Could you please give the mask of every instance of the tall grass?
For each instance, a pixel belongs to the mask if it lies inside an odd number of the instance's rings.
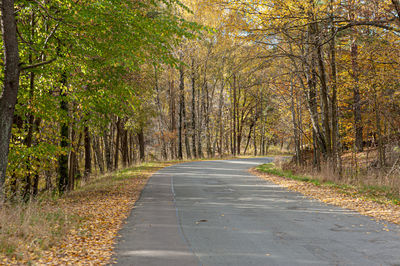
[[[24,259],[27,252],[36,253],[49,248],[60,240],[60,239],[70,227],[77,218],[63,212],[63,210],[47,203],[39,202],[29,202],[31,203],[5,204],[0,208],[0,252],[8,256],[12,256],[18,259]]]

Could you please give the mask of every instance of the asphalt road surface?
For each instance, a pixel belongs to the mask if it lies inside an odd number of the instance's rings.
[[[248,159],[183,163],[163,169],[152,176],[142,194],[126,224],[120,232],[121,236],[116,247],[116,257],[119,265],[162,265],[184,266],[195,265],[387,265],[400,265],[400,228],[392,224],[377,223],[369,218],[348,210],[328,205],[305,197],[298,193],[290,192],[276,185],[249,174],[247,170],[259,164],[270,162],[271,158]]]

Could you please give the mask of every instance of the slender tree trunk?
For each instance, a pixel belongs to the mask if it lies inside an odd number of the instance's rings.
[[[77,166],[77,162],[76,147],[80,144],[75,144],[76,140],[76,132],[73,125],[72,126],[70,139],[72,148],[70,151],[68,159],[69,159],[69,166],[68,181],[68,185],[67,189],[71,192],[74,188],[76,174]]]
[[[154,66],[155,83],[156,95],[156,101],[159,114],[158,117],[158,124],[159,130],[161,137],[159,141],[161,148],[161,154],[164,160],[167,160],[168,156],[167,153],[166,140],[164,130],[165,117],[164,116],[160,100],[160,90],[159,86],[158,75],[157,66]]]
[[[59,156],[59,176],[58,189],[60,194],[63,194],[66,190],[68,186],[68,156],[65,152]],[[67,92],[66,94],[65,88],[67,80],[67,76],[65,72],[63,72],[61,82],[62,86],[61,91],[61,98],[60,109],[67,115],[69,111],[68,108],[68,104],[66,100]],[[69,146],[68,142],[69,138],[69,128],[68,121],[61,122],[61,140],[60,147],[65,150]]]
[[[194,59],[192,59],[192,75],[191,79],[192,83],[192,113],[191,111],[192,117],[192,152],[194,157],[197,158],[196,141],[196,106],[195,102],[196,104],[195,98],[196,100],[195,94],[196,96],[195,89],[195,74],[194,63]]]
[[[141,162],[143,162],[145,159],[145,145],[144,136],[143,127],[141,127],[139,132],[138,135],[139,151],[139,157]]]
[[[326,78],[326,73],[323,54],[322,46],[318,40],[316,50],[317,48],[317,54],[319,70],[321,83],[321,89],[320,87],[321,95],[321,100],[322,104],[321,109],[323,110],[322,115],[322,120],[324,136],[326,149],[326,155],[330,160],[331,156],[331,134],[329,114],[329,106],[328,99],[329,95],[327,83]]]
[[[136,159],[135,152],[135,139],[133,133],[130,133],[130,137],[131,155],[130,153],[131,158],[131,162],[132,166],[134,164]],[[164,147],[164,151],[166,154],[165,145]]]
[[[244,156],[247,152],[247,150],[250,143],[252,130],[255,124],[255,122],[253,121],[250,126],[249,129],[249,131],[246,144],[244,152]]]
[[[19,86],[19,78],[20,74],[19,63],[19,55],[16,23],[14,5],[14,0],[2,0],[1,5],[2,34],[4,51],[4,75],[3,90],[0,99],[0,201],[4,201],[4,184],[6,177],[6,171],[8,162],[9,144],[11,136],[11,130],[13,122],[13,118]]]
[[[105,153],[105,157],[106,161],[107,171],[112,171],[112,166],[111,151],[110,142],[109,131],[108,133],[106,129],[103,134],[104,149]]]
[[[186,153],[186,157],[190,159],[192,157],[191,153],[189,137],[188,135],[189,133],[189,122],[186,116],[186,106],[185,101],[184,90],[183,88],[182,95],[183,93],[182,100],[182,104],[183,104],[182,108],[183,124],[184,128],[183,131],[185,142]]]
[[[115,141],[114,161],[114,170],[117,170],[118,168],[119,158],[120,140],[120,133],[121,121],[119,117],[117,118],[116,127],[116,132],[117,130]]]
[[[97,159],[98,166],[101,174],[105,173],[104,172],[104,162],[103,155],[101,151],[100,143],[99,138],[94,136],[93,139],[93,146]]]
[[[171,78],[169,87],[170,105],[170,127],[172,134],[176,134],[176,117],[175,96],[174,81],[171,76]],[[170,147],[171,156],[174,160],[177,156],[176,147],[176,140],[174,136],[171,140]]]
[[[336,48],[335,29],[333,23],[334,18],[333,11],[331,11],[331,18],[332,34],[330,46],[331,59],[332,85],[332,93],[331,112],[332,118],[331,120],[332,124],[331,129],[332,127],[332,158],[333,170],[341,177],[341,157],[339,147],[340,147],[339,130],[338,110],[337,99],[337,78],[336,55]],[[333,0],[329,3],[331,4],[331,10],[333,5]]]
[[[236,112],[237,107],[237,103],[236,88],[236,75],[234,75],[233,78],[233,117],[232,115],[233,123],[233,155],[235,156],[237,152],[236,147],[237,149],[237,110]]]
[[[361,111],[361,98],[359,88],[359,77],[358,54],[358,46],[356,43],[356,38],[353,38],[353,42],[351,46],[352,69],[353,73],[354,84],[353,89],[353,109],[354,115],[355,137],[355,147],[358,152],[363,152],[363,129]]]
[[[378,153],[379,161],[378,159],[379,165],[379,167],[383,168],[386,164],[386,161],[384,147],[382,139],[381,124],[380,111],[378,102],[377,97],[377,93],[375,88],[374,91],[374,99],[375,119],[376,127],[378,138]]]
[[[129,159],[128,158],[129,152],[128,137],[128,133],[126,129],[122,128],[121,129],[121,143],[122,159],[122,163],[124,168],[126,168],[128,164]]]
[[[84,127],[84,138],[85,156],[85,167],[84,176],[87,180],[92,172],[92,163],[91,144],[91,140],[88,126]]]
[[[212,157],[213,151],[212,153],[211,142],[210,122],[210,113],[209,90],[207,82],[206,81],[205,92],[205,96],[204,94],[205,100],[204,113],[204,117],[206,133],[206,140],[207,156],[208,158]]]
[[[197,138],[198,136],[197,143],[197,150],[198,156],[199,158],[203,158],[202,145],[202,138],[203,118],[203,101],[197,105],[198,122],[197,125]],[[203,94],[203,87],[202,89],[200,85],[198,91],[198,96],[197,98],[199,102],[200,102],[200,99],[204,99],[203,98],[201,95]]]
[[[220,157],[224,156],[223,155],[223,113],[222,113],[224,98],[223,92],[224,90],[224,84],[225,83],[221,82],[221,86],[219,98],[218,115],[219,133],[219,143],[218,152]]]
[[[180,76],[179,95],[179,116],[178,135],[178,159],[182,160],[183,158],[183,143],[182,134],[184,126],[183,127],[184,120],[183,116],[184,110],[183,112],[184,106],[184,73],[183,66],[181,66],[179,70]]]
[[[293,130],[294,144],[295,148],[295,152],[296,164],[299,165],[300,163],[300,142],[299,137],[300,137],[298,125],[296,117],[295,99],[296,95],[295,96],[294,87],[292,83],[291,85],[291,110],[292,116]]]

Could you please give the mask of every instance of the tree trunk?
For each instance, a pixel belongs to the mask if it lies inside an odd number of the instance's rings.
[[[106,129],[103,134],[104,149],[105,153],[105,157],[107,169],[108,172],[112,171],[112,161],[111,156],[110,139],[109,134]]]
[[[158,73],[157,68],[155,65],[154,67],[155,82],[156,96],[156,101],[159,114],[158,117],[158,124],[160,135],[159,144],[160,142],[161,150],[161,154],[164,160],[167,160],[168,156],[167,154],[166,139],[164,132],[164,128],[163,124],[165,123],[165,117],[164,117],[162,108],[160,100],[160,92],[158,78]],[[133,141],[131,141],[132,145],[131,147],[133,150]]]
[[[66,190],[68,186],[68,153],[62,153],[59,158],[59,176],[58,189],[60,194],[63,194]],[[67,76],[65,72],[63,72],[61,82],[62,86],[61,91],[61,98],[60,109],[63,110],[66,116],[68,115],[68,104],[66,100],[67,94],[65,90]],[[61,141],[60,146],[64,151],[69,146],[68,142],[69,138],[69,128],[68,121],[63,121],[61,124],[61,131],[60,133],[61,137]]]
[[[128,163],[129,152],[128,139],[128,131],[123,128],[121,128],[121,142],[122,160],[123,166],[124,168],[127,167]]]
[[[170,104],[170,129],[172,134],[176,134],[176,125],[175,108],[176,110],[175,103],[175,94],[174,85],[174,81],[171,77],[169,88]],[[175,159],[177,155],[176,148],[176,141],[175,137],[172,137],[170,145],[171,158],[174,159]]]
[[[194,63],[194,59],[192,59],[192,83],[192,122],[192,152],[194,157],[197,158],[196,141],[196,117],[195,113],[196,111],[195,98],[196,100],[195,93],[195,76]]]
[[[295,150],[296,165],[299,165],[300,163],[300,142],[299,137],[300,137],[298,125],[296,117],[295,98],[296,94],[295,96],[294,87],[292,83],[291,86],[291,110],[292,116],[293,130],[293,134]]]
[[[331,84],[332,89],[332,93],[331,112],[332,118],[331,120],[332,124],[331,129],[332,127],[332,163],[334,172],[341,176],[341,157],[339,147],[340,147],[339,130],[338,112],[337,97],[337,78],[336,55],[336,50],[335,29],[333,24],[334,22],[334,18],[333,11],[331,11],[331,23],[333,28],[332,31],[332,37],[330,45],[331,60],[332,86]],[[330,2],[332,10],[333,0]]]
[[[139,151],[139,157],[141,162],[143,162],[145,159],[145,145],[144,136],[143,127],[141,127],[139,132],[138,135]]]
[[[119,157],[120,141],[120,133],[121,121],[119,117],[117,118],[116,127],[116,132],[117,130],[115,141],[114,161],[114,170],[117,170],[118,168]]]
[[[358,46],[356,43],[356,38],[353,38],[353,42],[351,46],[352,69],[353,73],[354,84],[353,89],[353,109],[354,115],[355,137],[355,147],[358,152],[363,152],[363,129],[361,111],[361,98],[359,88],[359,73],[358,58],[357,60],[358,54]]]
[[[184,119],[183,117],[184,101],[184,73],[183,66],[181,66],[179,70],[180,76],[179,95],[179,116],[178,135],[178,159],[182,160],[183,158],[183,152],[182,135]]]
[[[72,149],[70,150],[69,157],[69,166],[68,181],[68,185],[67,189],[71,191],[72,190],[74,189],[75,180],[77,167],[77,159],[76,150],[77,150],[75,146],[76,136],[76,132],[74,128],[74,126],[72,126],[71,135],[70,140],[72,145]],[[78,143],[76,146],[77,146],[80,144]]]
[[[92,164],[91,145],[91,141],[90,136],[89,129],[86,125],[86,127],[84,127],[84,138],[85,156],[85,165],[84,176],[87,180],[92,172]]]
[[[200,105],[199,103],[197,106],[198,121],[197,126],[197,153],[199,158],[203,158],[202,145],[202,139],[203,115],[203,102],[202,100]],[[203,87],[202,89],[200,85],[198,91],[198,96],[197,98],[200,103],[200,99],[202,99],[204,98],[200,96],[203,94]]]
[[[383,167],[386,165],[385,151],[382,139],[381,124],[380,112],[379,105],[377,99],[377,93],[375,88],[374,90],[374,101],[375,117],[376,129],[378,137],[378,162],[378,166],[382,168]]]
[[[14,0],[2,0],[1,8],[2,33],[4,52],[4,75],[3,90],[0,99],[0,201],[4,201],[4,184],[6,177],[6,171],[8,162],[9,144],[11,136],[11,130],[13,122],[13,118],[19,86],[19,78],[20,74],[19,63],[19,55],[16,23],[14,5]]]
[[[232,117],[233,123],[233,156],[237,155],[236,154],[237,142],[237,123],[236,125],[237,119],[237,114],[236,110],[237,106],[236,100],[237,102],[236,93],[236,75],[233,75],[233,113]]]
[[[253,121],[250,126],[249,128],[249,132],[247,138],[246,147],[245,145],[244,155],[246,155],[249,144],[250,143],[252,130],[255,124],[255,121]]]
[[[326,73],[323,55],[322,46],[318,40],[316,50],[317,48],[317,54],[319,70],[321,83],[320,92],[321,90],[321,100],[322,104],[321,108],[322,112],[322,120],[324,136],[325,141],[326,155],[329,158],[331,158],[331,134],[329,114],[328,92],[328,88],[326,78]]]
[[[96,156],[99,169],[101,174],[105,173],[104,172],[104,162],[103,155],[101,151],[100,142],[98,137],[93,136],[93,146]]]
[[[224,84],[222,81],[221,86],[219,98],[218,115],[219,133],[219,143],[218,152],[220,157],[224,156],[223,155],[223,118],[222,120],[223,113],[222,113],[224,98],[223,94],[224,88]]]
[[[186,153],[186,157],[190,159],[192,157],[191,154],[189,139],[188,132],[189,134],[189,124],[188,120],[186,116],[185,93],[184,95],[184,84],[183,69],[182,71],[182,86],[181,91],[182,95],[181,96],[182,107],[182,111],[183,127],[184,125],[183,131],[185,142]]]

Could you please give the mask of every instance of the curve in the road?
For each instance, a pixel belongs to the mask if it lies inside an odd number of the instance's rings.
[[[290,192],[276,185],[249,174],[248,169],[256,165],[269,162],[272,158],[258,158],[220,161],[207,161],[184,163],[165,168],[152,176],[144,190],[125,226],[120,232],[121,236],[115,249],[117,261],[121,265],[278,265],[400,265],[400,228],[392,224],[384,225],[352,211],[324,204],[318,201],[309,199],[298,193]]]

